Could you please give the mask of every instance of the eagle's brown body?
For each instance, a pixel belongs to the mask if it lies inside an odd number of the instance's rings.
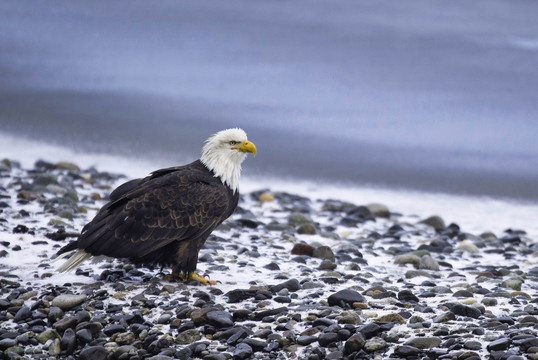
[[[110,200],[83,229],[79,238],[61,249],[58,254],[78,249],[92,256],[103,255],[118,258],[127,258],[136,263],[148,265],[171,266],[175,273],[187,274],[195,271],[200,249],[212,231],[233,213],[238,204],[239,192],[235,192],[202,163],[198,160],[188,165],[158,170],[145,178],[132,180],[120,186],[110,194]]]

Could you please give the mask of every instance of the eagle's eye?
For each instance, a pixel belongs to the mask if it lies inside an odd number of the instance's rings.
[[[237,144],[239,143],[235,141],[231,141],[228,143],[232,146],[236,145]]]

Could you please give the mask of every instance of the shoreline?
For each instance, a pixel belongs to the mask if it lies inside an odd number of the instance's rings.
[[[335,198],[341,200],[347,200],[357,203],[382,202],[390,206],[396,211],[423,217],[436,214],[452,222],[458,223],[472,231],[492,231],[499,233],[509,228],[524,229],[531,236],[538,238],[538,226],[532,214],[538,214],[538,201],[524,200],[509,198],[498,198],[487,196],[465,195],[404,189],[397,189],[378,186],[360,186],[349,183],[331,183],[323,181],[309,181],[289,177],[252,175],[250,165],[256,161],[250,159],[244,166],[240,187],[240,192],[249,192],[269,186],[276,191],[287,191],[316,199],[321,198]],[[139,159],[133,157],[117,156],[75,151],[67,147],[57,146],[0,133],[0,139],[5,147],[4,157],[16,159],[26,168],[31,168],[38,159],[46,159],[54,162],[65,161],[73,161],[84,167],[96,167],[98,170],[124,174],[128,179],[147,176],[151,171],[192,161],[194,158],[178,158],[175,162]]]
[[[424,218],[392,210],[392,206],[336,200],[267,189],[243,192],[239,210],[216,230],[201,251],[197,271],[220,282],[207,288],[195,282],[183,283],[163,281],[161,271],[135,267],[125,260],[84,263],[75,273],[57,274],[57,264],[50,261],[56,251],[74,236],[105,202],[107,195],[124,177],[71,163],[37,162],[33,168],[18,167],[16,162],[3,161],[0,171],[1,207],[0,296],[0,348],[8,359],[18,354],[38,358],[146,359],[198,358],[210,360],[278,358],[319,359],[326,358],[367,359],[428,357],[432,359],[456,358],[477,359],[489,356],[499,360],[512,354],[538,359],[536,350],[538,321],[538,271],[535,240],[523,231],[473,233],[460,224],[448,224],[439,217]]]

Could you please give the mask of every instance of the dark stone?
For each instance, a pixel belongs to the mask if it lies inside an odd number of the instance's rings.
[[[76,334],[77,340],[84,344],[91,342],[93,338],[92,335],[91,331],[88,329],[83,329],[76,331]]]
[[[317,318],[317,319],[313,321],[312,326],[315,327],[321,326],[326,327],[328,327],[336,324],[337,323],[333,320],[328,318],[322,317],[321,318]]]
[[[236,219],[236,223],[241,226],[253,229],[257,228],[260,224],[261,223],[250,219],[242,218],[237,220]]]
[[[234,324],[232,317],[232,316],[233,315],[226,311],[211,311],[206,314],[207,319],[208,323],[218,328],[224,328],[233,326]]]
[[[253,320],[258,321],[262,320],[264,317],[273,316],[289,312],[287,307],[281,307],[279,308],[272,309],[256,312],[253,315]]]
[[[235,345],[241,340],[245,338],[249,335],[247,331],[243,328],[239,328],[238,331],[237,331],[230,336],[226,341],[226,344],[229,345]]]
[[[255,352],[262,351],[267,345],[267,343],[263,341],[250,338],[247,338],[242,341],[242,343],[248,344]]]
[[[13,233],[27,233],[29,232],[29,228],[24,225],[20,224],[13,228]]]
[[[228,297],[228,303],[237,303],[245,300],[252,297],[256,296],[257,290],[243,289],[234,289],[225,294],[226,297]]]
[[[9,338],[5,338],[1,340],[0,341],[0,350],[3,351],[9,348],[13,347],[17,345],[17,341],[14,339]]]
[[[79,360],[106,360],[107,358],[107,354],[108,354],[106,350],[103,346],[92,346],[84,348],[80,353],[79,356]]]
[[[399,345],[393,352],[397,355],[405,358],[418,355],[420,351],[421,350],[413,346],[405,345]]]
[[[77,321],[75,317],[71,316],[65,316],[65,317],[61,319],[53,324],[53,328],[57,330],[59,333],[63,333],[66,329],[71,328],[75,328]]]
[[[293,247],[291,251],[291,254],[296,255],[306,255],[311,257],[315,249],[315,247],[314,246],[302,243],[298,243],[293,246]]]
[[[324,333],[319,336],[318,341],[319,345],[323,347],[326,347],[331,344],[340,341],[340,336],[336,333],[328,332],[330,333]]]
[[[297,337],[296,341],[298,345],[305,346],[310,344],[318,340],[318,338],[314,336],[306,335],[302,335],[298,337]]]
[[[399,292],[397,296],[399,300],[404,301],[410,301],[419,302],[419,301],[418,297],[413,294],[410,290],[403,290]]]
[[[248,359],[253,355],[253,351],[252,347],[247,344],[243,342],[239,344],[238,344],[235,349],[233,353],[233,358],[239,360]]]
[[[265,269],[272,270],[280,270],[280,268],[278,264],[274,262],[272,262],[264,266]]]
[[[490,352],[508,349],[511,343],[511,339],[504,337],[489,343],[486,348]]]
[[[348,338],[344,345],[344,355],[348,355],[361,350],[364,346],[366,342],[365,338],[362,333],[358,332]]]
[[[464,289],[457,291],[451,296],[456,297],[461,297],[468,298],[473,297],[473,293],[467,290],[462,290]]]
[[[300,289],[301,289],[301,285],[297,279],[291,279],[283,283],[277,285],[271,286],[269,290],[274,293],[276,293],[285,288],[292,292],[294,292]]]
[[[526,353],[529,349],[529,348],[533,348],[538,347],[538,338],[534,337],[532,337],[522,341],[520,344],[520,349],[521,351]]]
[[[67,328],[64,332],[62,337],[61,340],[60,344],[61,350],[66,353],[64,354],[70,355],[73,353],[76,348],[76,335],[73,329],[69,328]]]
[[[370,323],[363,325],[358,328],[356,331],[360,333],[367,339],[377,336],[382,330],[380,326],[374,323]]]
[[[364,298],[361,294],[356,291],[349,289],[345,289],[337,292],[329,296],[328,302],[330,306],[339,306],[343,308],[352,307],[352,304],[356,302],[364,302]]]
[[[278,303],[291,303],[291,298],[287,296],[277,296],[273,298],[274,301]]]
[[[112,324],[114,325],[109,325],[105,327],[104,326],[103,332],[105,335],[110,336],[111,336],[116,333],[125,332],[125,327],[121,325],[117,324]]]
[[[480,310],[474,307],[461,304],[453,304],[453,306],[449,307],[451,311],[452,312],[456,315],[464,316],[474,318],[479,318],[482,314]]]
[[[17,312],[14,318],[12,319],[16,322],[21,322],[31,317],[31,311],[29,307],[27,306],[22,306]]]

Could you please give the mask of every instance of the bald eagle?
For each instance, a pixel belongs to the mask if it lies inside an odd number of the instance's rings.
[[[162,169],[153,172],[145,178],[131,180],[121,185],[110,194],[110,200],[83,229],[78,239],[61,248],[57,254],[65,256],[76,250],[75,254],[57,270],[62,271],[71,271],[92,256],[105,256],[117,258],[126,258],[136,264],[168,266],[172,267],[172,274],[165,279],[180,278],[184,280],[195,279],[207,285],[216,283],[195,274],[199,251],[212,231],[233,213],[237,206],[239,197],[238,184],[242,164],[249,152],[256,156],[256,148],[242,129],[234,128],[221,131],[208,138],[202,150],[201,158],[187,165]]]

